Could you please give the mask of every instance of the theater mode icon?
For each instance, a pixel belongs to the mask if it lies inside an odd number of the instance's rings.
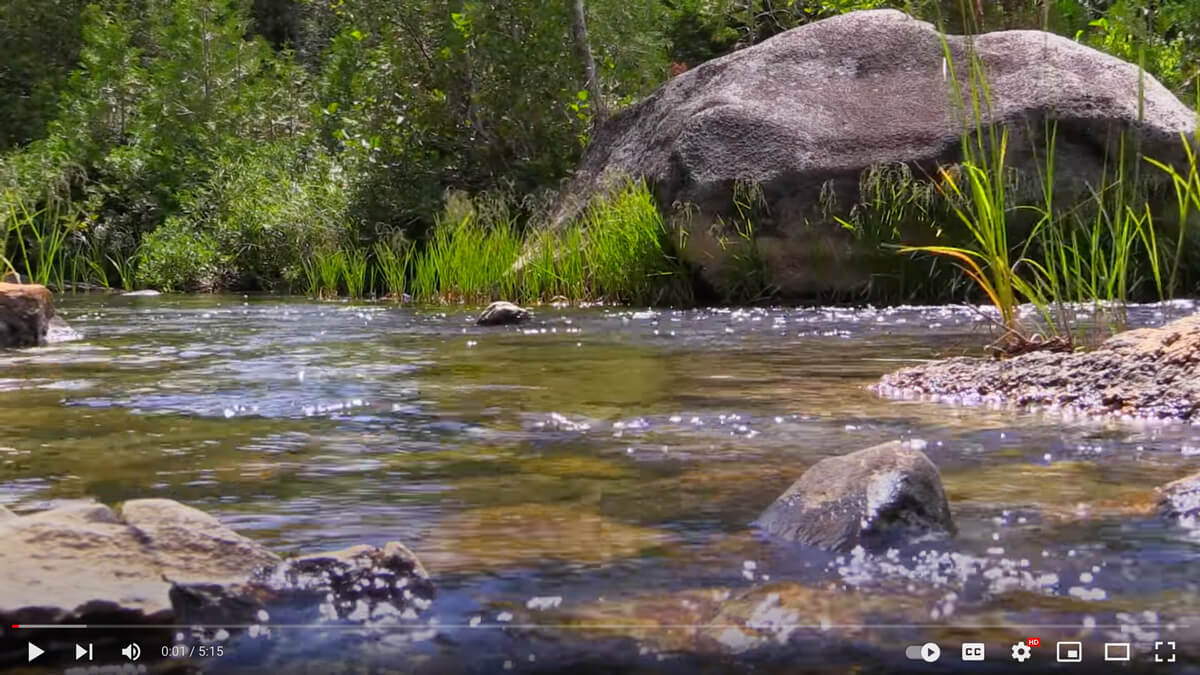
[[[973,643],[963,643],[961,649],[961,659],[964,661],[985,661],[985,643]]]
[[[1104,657],[1105,661],[1131,661],[1131,647],[1130,643],[1105,643],[1104,650]]]

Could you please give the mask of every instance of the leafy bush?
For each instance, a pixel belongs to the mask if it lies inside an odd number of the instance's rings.
[[[144,238],[136,277],[139,284],[163,291],[183,291],[210,290],[219,286],[219,272],[223,265],[217,242],[211,235],[198,231],[186,220],[178,218],[169,218],[165,224]]]

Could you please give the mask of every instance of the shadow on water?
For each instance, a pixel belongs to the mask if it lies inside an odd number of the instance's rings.
[[[111,503],[137,497],[171,497],[199,507],[281,552],[307,552],[400,539],[418,553],[440,585],[431,625],[343,627],[236,640],[221,667],[287,670],[304,662],[387,663],[402,670],[480,672],[621,666],[696,672],[750,664],[763,673],[804,666],[838,673],[853,663],[874,670],[910,669],[903,646],[925,639],[1011,641],[1039,624],[1090,643],[1123,636],[1146,646],[1164,629],[1192,631],[1200,602],[1191,569],[1200,559],[1200,537],[1153,516],[1153,486],[1200,468],[1200,431],[1190,427],[1068,421],[1024,413],[881,400],[865,388],[886,371],[934,356],[977,352],[989,331],[971,307],[664,311],[543,309],[523,328],[477,329],[468,311],[235,297],[91,298],[64,298],[60,311],[86,340],[6,355],[0,363],[0,502],[21,513],[82,497]],[[825,554],[764,541],[747,524],[813,462],[895,438],[920,439],[942,472],[961,535],[878,556]],[[1189,302],[1133,308],[1134,324],[1156,324],[1196,309]]]

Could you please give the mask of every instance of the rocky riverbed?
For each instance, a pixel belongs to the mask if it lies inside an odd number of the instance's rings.
[[[1195,481],[1174,482],[1198,471],[1199,432],[1188,424],[1135,425],[1090,416],[1074,420],[1023,411],[880,397],[867,388],[887,372],[953,351],[978,353],[990,328],[974,307],[704,309],[688,311],[537,306],[534,317],[514,327],[476,326],[480,311],[228,296],[95,297],[61,296],[57,309],[85,339],[2,353],[0,376],[0,496],[11,549],[34,552],[4,564],[25,582],[90,574],[98,592],[69,597],[41,588],[66,622],[93,596],[127,603],[127,622],[158,613],[188,625],[142,642],[157,655],[138,664],[161,669],[199,666],[160,656],[162,646],[224,645],[224,656],[204,663],[210,672],[291,672],[384,668],[416,673],[639,669],[694,672],[704,667],[904,669],[903,647],[929,639],[1006,641],[1031,623],[1065,626],[1046,639],[1133,640],[1142,659],[1167,634],[1189,644],[1185,621],[1200,605],[1191,588],[1196,555]],[[1197,309],[1185,302],[1129,308],[1135,326],[1161,326]],[[753,525],[778,500],[784,503],[781,535]],[[824,547],[788,532],[847,532]],[[18,660],[29,633],[0,631]],[[836,515],[835,528],[806,528],[807,514]],[[72,662],[70,636],[42,646]],[[119,634],[95,646],[121,664]],[[189,627],[235,620],[240,627],[222,633]],[[874,542],[877,525],[916,523]],[[404,542],[429,574],[424,581],[407,553],[388,542]],[[39,601],[21,590],[19,610]]]
[[[1146,420],[1171,420],[1200,423],[1200,313],[1174,321],[1164,326],[1131,330],[1113,336],[1093,350],[1072,353],[1038,352],[1007,359],[961,357],[931,362],[885,375],[873,389],[882,395],[895,398],[922,398],[967,405],[989,404],[1058,411],[1065,413]]]

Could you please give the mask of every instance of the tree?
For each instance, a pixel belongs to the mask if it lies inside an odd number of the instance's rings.
[[[600,124],[606,115],[605,106],[600,88],[596,64],[588,38],[586,11],[584,0],[568,0],[572,6],[572,38],[578,59],[582,62],[586,81],[586,90],[589,94],[593,113],[593,124]]]

